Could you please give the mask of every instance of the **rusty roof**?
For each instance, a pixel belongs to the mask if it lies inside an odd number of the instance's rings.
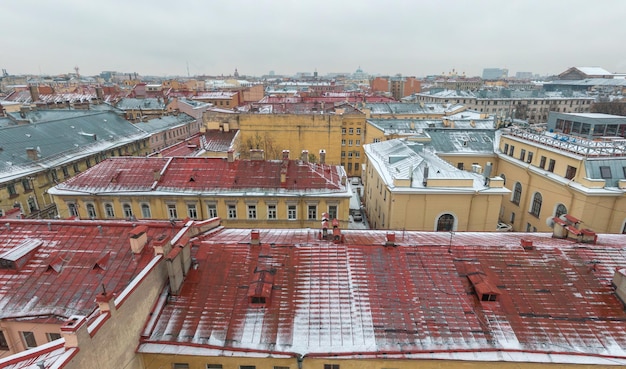
[[[170,237],[182,228],[182,224],[173,226],[169,221],[135,222],[110,222],[43,220],[7,220],[0,229],[0,255],[30,243],[37,244],[36,252],[22,255],[24,264],[18,268],[11,268],[10,264],[0,262],[0,319],[27,319],[51,317],[63,320],[73,315],[88,315],[96,309],[95,297],[103,288],[112,293],[120,292],[150,261],[155,256],[149,244],[138,254],[133,254],[130,244],[130,233],[135,225],[147,225],[146,234],[149,240],[164,235]]]
[[[190,271],[179,295],[163,306],[157,321],[138,348],[140,352],[179,353],[192,354],[201,349],[204,355],[271,355],[346,358],[449,359],[483,361],[523,361],[607,364],[626,364],[626,314],[610,283],[615,270],[626,266],[625,235],[601,235],[594,246],[551,238],[551,234],[497,233],[397,232],[394,246],[385,247],[386,231],[344,231],[345,242],[338,244],[318,239],[317,230],[261,230],[260,246],[250,245],[250,230],[224,229],[199,239],[191,253],[199,265]],[[251,304],[249,300],[254,273],[261,265],[272,265],[271,295],[266,304]],[[489,293],[494,301],[481,301],[474,286],[481,285],[482,293]],[[522,248],[521,239],[534,244],[532,248]]]
[[[49,190],[53,195],[76,193],[118,194],[122,192],[132,191],[136,194],[143,191],[143,195],[169,193],[202,193],[231,191],[256,190],[285,193],[304,192],[311,193],[318,192],[343,194],[348,193],[347,186],[340,184],[345,173],[341,166],[310,163],[297,160],[287,160],[286,181],[281,183],[281,160],[236,160],[230,163],[224,158],[194,157],[151,158],[135,157],[114,157],[103,161],[90,169]]]

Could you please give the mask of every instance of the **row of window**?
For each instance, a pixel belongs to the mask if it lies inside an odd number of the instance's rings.
[[[189,364],[185,363],[173,363],[173,369],[189,369]],[[223,364],[206,364],[206,369],[223,369]],[[323,369],[340,369],[340,364],[324,364]],[[256,369],[256,366],[252,365],[240,365],[238,369]],[[290,367],[286,366],[273,366],[273,369],[290,369]]]
[[[179,219],[178,209],[176,204],[167,204],[167,214],[170,219]],[[143,202],[140,206],[142,218],[148,219],[152,218],[150,204]],[[196,204],[187,204],[187,217],[194,219],[198,219],[198,209]],[[85,205],[88,218],[93,219],[98,218],[97,210],[93,203],[88,203]],[[227,219],[237,219],[238,217],[236,204],[227,204]],[[277,219],[277,204],[267,204],[267,219]],[[317,205],[308,205],[307,214],[309,220],[318,220],[318,215]],[[253,204],[247,204],[247,219],[257,219],[257,205]],[[292,220],[297,220],[297,205],[287,205],[287,219]],[[115,218],[115,211],[111,202],[104,204],[104,213],[106,218]],[[130,218],[135,217],[130,203],[122,203],[123,217]],[[207,204],[207,212],[208,218],[218,217],[217,204]],[[72,202],[68,203],[69,216],[74,217],[79,217],[77,204]],[[331,220],[337,218],[338,209],[338,205],[328,205],[328,212]]]
[[[346,157],[346,153],[347,155],[347,157],[352,158],[353,157],[360,158],[360,151],[351,151],[345,152],[347,151],[341,151],[341,157],[344,158]]]
[[[554,172],[555,164],[555,160],[550,158],[546,169],[546,162],[548,159],[544,156],[540,156],[539,167],[545,169],[550,172]],[[533,152],[528,151],[527,153],[525,149],[521,149],[519,155],[519,159],[528,163],[532,163],[534,156]],[[515,146],[504,143],[503,153],[512,157],[515,157]],[[575,176],[576,171],[575,167],[568,166],[566,173],[566,178],[571,179]]]
[[[361,140],[359,139],[352,141],[354,140],[351,139],[347,140],[348,146],[353,146],[354,143],[354,146],[360,146],[361,144]],[[342,139],[341,141],[341,145],[344,146],[346,146],[346,139]]]
[[[25,348],[28,349],[32,348],[37,347],[37,344],[34,333],[31,331],[20,331],[19,333]],[[0,331],[0,350],[8,351],[10,348],[7,340],[5,336],[3,331]],[[61,338],[61,335],[58,333],[54,333],[46,333],[47,340],[50,342]]]
[[[350,135],[354,134],[355,130],[354,128],[349,128],[347,131],[346,128],[342,128],[342,135],[344,135],[346,134],[346,130]],[[359,135],[361,134],[361,128],[356,128],[356,134]]]
[[[530,214],[538,218],[539,218],[542,204],[542,197],[541,193],[537,192],[533,195],[529,210]],[[522,192],[522,187],[521,183],[517,182],[514,187],[514,188],[511,200],[514,203],[519,206],[521,200]],[[554,216],[558,217],[562,215],[567,213],[567,208],[562,204],[558,204],[555,210]]]

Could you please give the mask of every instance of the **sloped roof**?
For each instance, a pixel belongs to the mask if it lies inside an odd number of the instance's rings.
[[[138,98],[121,98],[115,105],[116,108],[123,110],[139,109],[154,110],[165,110],[167,101],[162,98],[144,98],[142,99]]]
[[[7,220],[8,226],[3,226],[0,230],[0,253],[6,252],[29,240],[36,239],[42,242],[35,253],[19,271],[0,268],[0,319],[50,316],[63,320],[73,315],[88,315],[97,307],[94,301],[96,295],[102,292],[102,284],[108,292],[119,292],[147,265],[154,256],[153,250],[148,246],[139,254],[132,254],[129,232],[133,229],[133,224],[147,225],[147,236],[151,239],[161,235],[173,236],[183,226],[174,226],[169,222],[108,222],[47,220],[43,221],[29,220]]]
[[[82,157],[106,150],[143,138],[148,135],[136,126],[112,112],[91,112],[91,114],[69,117],[62,119],[7,127],[0,129],[0,179],[5,179],[41,170],[47,167],[58,165],[76,160]],[[39,159],[34,161],[28,157],[26,148],[32,148],[38,151]]]
[[[261,195],[270,195],[278,193],[291,194],[322,192],[349,196],[346,185],[341,185],[341,178],[346,175],[341,166],[309,163],[290,159],[287,166],[286,183],[281,183],[281,169],[282,161],[278,160],[267,161],[263,160],[237,160],[230,162],[223,158],[195,157],[151,158],[131,157],[115,157],[108,159],[49,190],[51,194],[89,193],[112,194],[131,191],[138,195],[141,191],[145,195],[158,194],[164,191],[170,193],[216,193],[251,191],[259,190]],[[155,173],[161,174],[155,178]]]
[[[152,134],[153,133],[161,132],[175,127],[189,124],[196,120],[191,116],[184,113],[180,113],[176,115],[163,116],[153,119],[148,120],[144,122],[135,123],[136,126],[144,131]]]
[[[396,235],[396,247],[385,247],[386,231],[343,231],[345,242],[338,244],[317,239],[317,230],[265,230],[260,232],[261,246],[250,246],[250,230],[225,229],[200,239],[193,255],[199,267],[190,270],[179,296],[163,306],[156,321],[137,351],[147,353],[222,355],[292,357],[303,355],[311,357],[413,359],[451,359],[477,361],[552,362],[595,364],[626,364],[625,310],[610,285],[614,270],[626,266],[623,235],[600,235],[597,245],[582,245],[552,238],[550,234],[494,233],[403,232]],[[250,277],[261,261],[272,265],[275,271],[270,301],[262,308],[247,303]],[[498,293],[496,301],[480,301],[468,276],[478,272],[490,291]],[[533,250],[525,250],[521,245],[521,238],[534,242]]]
[[[431,139],[430,144],[437,153],[446,154],[454,154],[469,153],[474,154],[478,153],[487,154],[494,154],[495,130],[486,130],[456,129],[452,130],[444,129],[429,129],[427,132]]]
[[[590,76],[609,75],[614,74],[600,67],[573,67],[586,75]]]

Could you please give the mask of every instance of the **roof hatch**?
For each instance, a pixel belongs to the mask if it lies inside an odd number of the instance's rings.
[[[32,257],[43,243],[42,239],[26,239],[11,249],[1,254],[0,255],[0,269],[9,269],[20,270]]]

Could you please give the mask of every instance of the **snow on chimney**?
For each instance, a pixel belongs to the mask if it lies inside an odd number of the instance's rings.
[[[326,151],[323,149],[322,148],[319,152],[319,163],[321,164],[325,164]]]
[[[147,242],[147,226],[142,225],[134,228],[129,232],[130,238],[130,244],[132,252],[136,254],[140,253],[143,249]]]
[[[302,150],[301,156],[301,160],[304,162],[308,162],[309,160],[309,154],[308,150]]]
[[[289,155],[290,151],[288,150],[283,150],[282,153],[282,160],[289,160]]]
[[[77,315],[73,315],[60,327],[61,335],[65,341],[65,348],[75,348],[79,346],[79,341],[87,342],[90,337],[87,328],[87,321],[85,316]]]
[[[260,243],[260,234],[259,230],[251,230],[250,234],[251,236],[251,240],[250,244],[253,245],[259,245]]]

